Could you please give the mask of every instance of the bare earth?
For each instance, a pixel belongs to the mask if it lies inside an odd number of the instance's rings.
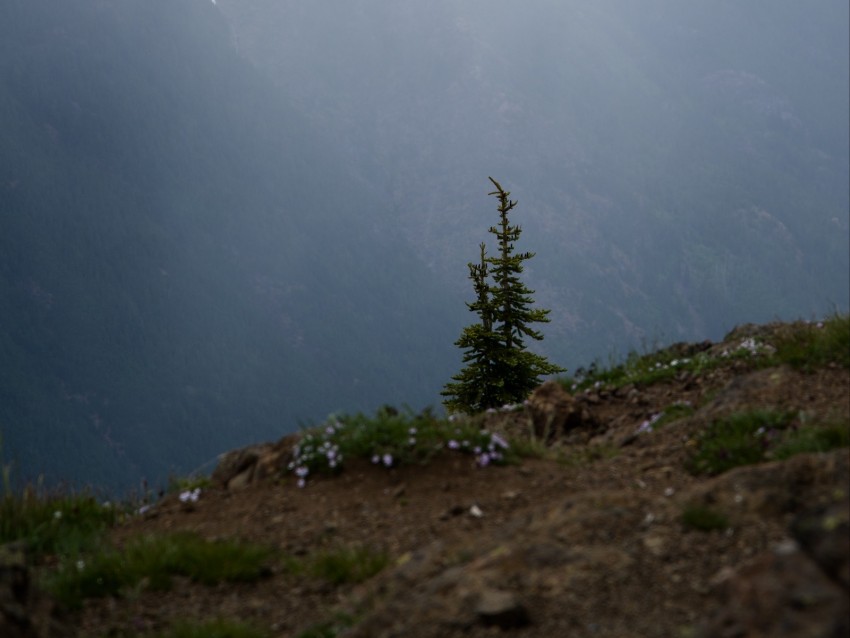
[[[557,436],[548,459],[525,459],[520,465],[478,468],[471,457],[451,453],[425,466],[386,469],[354,461],[337,477],[317,478],[300,490],[291,474],[254,480],[239,489],[209,488],[194,505],[182,504],[174,493],[112,533],[116,545],[135,534],[191,530],[211,539],[238,538],[273,546],[290,555],[305,556],[319,548],[362,546],[388,551],[394,561],[366,583],[335,586],[272,563],[268,577],[255,584],[208,587],[179,581],[168,594],[139,591],[118,599],[90,601],[82,613],[68,619],[86,636],[123,635],[162,629],[177,619],[240,619],[271,631],[274,636],[293,636],[342,612],[357,620],[339,636],[546,636],[601,637],[848,636],[848,563],[847,531],[850,458],[846,449],[735,469],[715,477],[693,477],[684,467],[697,435],[712,418],[746,409],[768,407],[801,411],[808,420],[830,419],[850,423],[850,372],[834,366],[806,374],[786,367],[760,369],[740,360],[697,377],[689,373],[656,385],[580,394],[576,399],[596,420]],[[687,528],[680,519],[685,507],[696,504],[708,506],[729,518],[729,528],[707,532]],[[698,408],[694,415],[635,436],[640,424],[680,400]],[[843,541],[799,532],[807,526],[844,534]],[[509,431],[518,417],[493,417],[493,425]]]

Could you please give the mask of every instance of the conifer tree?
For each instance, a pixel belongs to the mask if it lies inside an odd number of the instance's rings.
[[[465,328],[455,345],[464,350],[463,361],[466,365],[443,390],[444,403],[450,411],[474,412],[491,407],[522,402],[541,381],[541,376],[564,371],[541,356],[527,351],[525,344],[526,337],[539,341],[544,337],[529,324],[549,321],[548,310],[532,308],[532,293],[520,280],[524,262],[532,257],[534,253],[514,253],[514,245],[521,233],[520,227],[510,224],[508,214],[517,204],[495,179],[490,178],[496,190],[490,193],[498,198],[499,224],[488,229],[496,236],[499,248],[498,257],[487,257],[485,243],[480,245],[480,263],[468,265],[477,301],[467,304],[470,310],[478,314],[479,322]]]

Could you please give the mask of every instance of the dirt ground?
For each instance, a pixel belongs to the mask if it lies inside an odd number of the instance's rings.
[[[809,569],[786,564],[787,557],[812,562],[793,533],[795,520],[831,507],[846,511],[848,496],[848,450],[798,456],[786,461],[739,468],[714,477],[692,476],[684,466],[699,433],[712,418],[748,408],[775,407],[803,412],[809,420],[839,419],[850,424],[850,373],[835,366],[804,374],[786,367],[760,369],[739,361],[699,376],[687,373],[656,385],[581,393],[577,398],[595,419],[555,442],[549,458],[525,459],[519,465],[479,468],[470,456],[447,455],[425,466],[387,469],[354,461],[337,477],[317,478],[300,490],[291,475],[255,481],[240,489],[204,488],[197,503],[186,505],[174,493],[114,531],[111,541],[118,544],[134,534],[191,530],[211,539],[238,538],[272,546],[289,555],[305,556],[319,548],[360,546],[384,550],[393,558],[390,566],[363,584],[335,586],[272,564],[268,576],[255,584],[206,587],[179,580],[171,593],[135,592],[121,598],[91,601],[72,620],[83,636],[120,636],[164,628],[177,619],[240,619],[270,630],[273,636],[293,636],[342,612],[358,621],[339,636],[561,636],[590,637],[829,636],[840,629],[847,588],[842,575],[796,582]],[[696,504],[713,507],[729,518],[727,528],[706,533],[682,524],[683,509]],[[697,407],[694,415],[636,435],[643,422],[678,401]],[[761,592],[762,582],[774,583],[773,591]],[[807,597],[787,599],[800,587]]]

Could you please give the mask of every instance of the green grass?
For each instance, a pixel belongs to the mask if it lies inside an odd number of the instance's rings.
[[[332,474],[341,471],[346,459],[361,458],[383,467],[395,467],[402,465],[424,464],[437,455],[449,452],[473,455],[480,465],[503,463],[511,459],[514,454],[507,442],[498,435],[481,429],[476,418],[438,418],[428,410],[416,415],[384,406],[372,418],[362,414],[335,416],[331,417],[322,425],[305,430],[293,450],[293,460],[288,467],[298,478],[298,484],[303,487],[308,477],[319,473]]]
[[[211,542],[192,534],[180,533],[167,536],[147,536],[134,539],[123,549],[106,548],[99,552],[68,557],[60,563],[59,568],[47,581],[47,586],[57,599],[71,608],[79,608],[85,598],[116,596],[129,589],[140,586],[153,590],[166,591],[170,589],[173,576],[181,576],[205,585],[214,585],[221,582],[253,582],[267,575],[271,550],[259,546],[229,541]]]
[[[747,339],[737,344],[731,343],[719,356],[712,356],[705,352],[698,353],[691,357],[681,357],[669,349],[663,349],[642,355],[633,350],[621,364],[612,363],[606,368],[595,362],[588,369],[580,368],[573,377],[561,377],[560,381],[571,393],[596,387],[617,388],[630,384],[649,385],[668,380],[685,371],[700,375],[735,361],[749,361],[756,367],[787,364],[799,369],[809,370],[831,363],[850,369],[850,315],[836,314],[820,322],[810,323],[797,322],[780,327],[772,343],[763,343],[756,339]]]
[[[726,516],[708,507],[701,505],[691,505],[686,507],[681,516],[682,523],[688,528],[705,532],[724,530],[729,527],[729,522]]]
[[[752,410],[731,415],[713,422],[698,438],[696,450],[687,461],[687,469],[694,474],[716,475],[738,466],[747,465],[775,459],[786,459],[796,454],[808,452],[824,452],[850,445],[850,426],[847,422],[823,423],[812,423],[805,420],[803,415],[786,412],[763,410]]]
[[[828,423],[821,425],[804,426],[789,433],[787,437],[778,444],[772,452],[772,458],[783,460],[800,453],[820,453],[844,447],[850,447],[850,421]]]
[[[306,576],[318,579],[334,585],[353,584],[364,582],[384,569],[392,560],[386,552],[360,546],[336,547],[321,549],[303,557],[285,556],[281,560],[283,570],[293,576]]]
[[[850,315],[840,315],[836,314],[822,322],[790,325],[781,331],[775,345],[776,349],[775,359],[799,369],[809,370],[829,364],[835,364],[845,368],[850,368]]]
[[[25,544],[32,558],[37,561],[46,554],[75,554],[94,547],[106,531],[115,524],[120,515],[115,507],[101,504],[91,495],[79,494],[44,493],[35,488],[28,488],[16,495],[7,489],[0,499],[0,543],[19,541]]]

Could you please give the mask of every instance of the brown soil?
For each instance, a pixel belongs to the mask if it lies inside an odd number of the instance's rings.
[[[771,633],[769,609],[762,634],[738,616],[722,619],[733,607],[726,596],[737,575],[769,554],[793,547],[789,525],[806,510],[847,501],[848,450],[737,469],[715,477],[694,477],[685,470],[685,461],[700,430],[717,415],[763,406],[804,411],[810,420],[837,419],[850,423],[850,373],[834,366],[806,374],[783,367],[758,370],[742,361],[697,377],[687,374],[657,385],[583,394],[579,398],[598,424],[577,428],[555,444],[550,459],[528,459],[514,466],[478,468],[469,456],[449,455],[421,467],[382,468],[352,461],[338,477],[317,478],[300,490],[291,475],[255,481],[241,490],[205,489],[197,503],[189,507],[170,494],[145,515],[134,518],[114,531],[112,541],[119,544],[132,535],[189,530],[211,539],[238,538],[276,547],[291,555],[305,556],[319,548],[363,546],[387,550],[395,562],[363,584],[335,586],[273,565],[269,576],[254,584],[209,587],[178,581],[170,593],[135,592],[122,598],[90,601],[75,620],[84,636],[121,635],[164,628],[178,619],[239,619],[270,630],[274,636],[292,636],[343,611],[358,618],[350,636],[485,636],[511,633],[520,636],[690,636],[823,635],[804,608],[794,621],[807,623],[814,633]],[[689,504],[706,504],[728,516],[730,527],[707,533],[686,528],[680,515]],[[699,408],[693,416],[635,436],[640,423],[677,401],[687,401]],[[825,612],[815,606],[812,618]]]

